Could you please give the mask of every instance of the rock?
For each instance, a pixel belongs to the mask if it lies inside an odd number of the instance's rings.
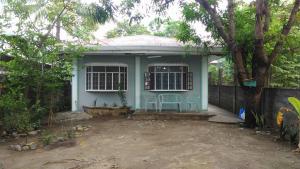
[[[4,139],[0,139],[0,143],[5,143],[7,141]]]
[[[9,145],[9,149],[11,150],[15,150],[15,149],[14,145]]]
[[[25,144],[22,148],[23,151],[26,151],[30,149],[30,146],[26,145]]]
[[[22,149],[21,145],[15,145],[14,148],[14,150],[18,151],[22,151]]]
[[[26,137],[28,135],[26,133],[22,133],[18,135],[21,137]]]
[[[82,136],[82,134],[78,132],[75,132],[74,137],[78,137]]]
[[[38,134],[38,132],[39,131],[36,130],[28,132],[29,135],[33,136]]]
[[[256,134],[261,134],[261,131],[256,131]]]
[[[1,136],[7,136],[7,132],[5,131],[3,131]]]
[[[57,137],[57,141],[60,142],[66,141],[65,140],[65,138],[63,137]]]
[[[17,132],[13,132],[12,135],[12,136],[16,138],[17,136],[18,138],[18,133]]]
[[[87,120],[92,118],[94,116],[89,115],[88,113],[82,112],[61,112],[59,113],[55,113],[54,119],[53,120],[57,122],[68,121],[72,121]]]
[[[81,126],[77,126],[76,129],[77,127],[77,131],[84,131],[84,128]]]
[[[37,144],[35,143],[33,143],[29,145],[30,149],[33,150],[37,149]]]

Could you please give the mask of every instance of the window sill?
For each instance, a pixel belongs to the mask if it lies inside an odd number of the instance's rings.
[[[148,91],[155,92],[186,92],[190,90],[150,90]]]
[[[84,90],[87,92],[117,92],[120,90]],[[121,91],[127,92],[127,90],[123,90]]]

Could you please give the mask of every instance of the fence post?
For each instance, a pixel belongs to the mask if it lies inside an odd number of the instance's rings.
[[[220,91],[222,83],[222,69],[219,64],[218,69],[218,105],[220,108],[221,104],[221,98],[220,100],[221,91]]]

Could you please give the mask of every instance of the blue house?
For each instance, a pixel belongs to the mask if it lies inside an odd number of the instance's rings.
[[[122,105],[116,91],[120,89],[125,91],[128,104],[133,110],[153,109],[157,109],[155,102],[159,102],[160,95],[165,95],[172,101],[174,95],[182,104],[182,109],[186,111],[187,107],[183,105],[189,102],[194,103],[195,111],[205,111],[208,107],[208,57],[212,55],[222,55],[221,49],[216,48],[209,51],[196,47],[187,47],[174,39],[147,35],[137,35],[110,39],[103,41],[99,49],[84,53],[84,56],[74,61],[73,66],[72,91],[72,111],[82,111],[84,106]],[[176,109],[176,105],[169,104],[162,109]],[[147,104],[147,98],[155,98],[151,100]]]

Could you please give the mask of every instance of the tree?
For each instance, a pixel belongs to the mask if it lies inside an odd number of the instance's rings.
[[[179,31],[180,23],[181,23],[180,21],[176,21],[169,19],[163,20],[159,18],[155,18],[154,20],[149,23],[149,26],[151,31],[155,36],[170,37],[174,38],[178,35]]]
[[[146,34],[150,34],[150,32],[146,29],[148,28],[140,24],[130,24],[129,21],[124,21],[122,22],[117,23],[117,27],[112,30],[108,32],[107,31],[106,37],[109,38],[113,38],[122,36],[139,35]]]
[[[123,36],[137,35],[141,35],[145,34],[148,35],[152,35],[166,37],[170,37],[174,38],[178,35],[179,31],[180,21],[175,21],[168,19],[163,21],[158,18],[157,18],[150,22],[148,27],[145,26],[139,23],[133,24],[132,22],[130,25],[130,21],[125,21],[117,23],[117,27],[107,33],[106,36],[108,38],[113,38]],[[150,31],[148,29],[149,27]]]
[[[9,55],[13,57],[11,61],[1,64],[8,73],[5,83],[8,89],[12,89],[17,90],[6,94],[22,93],[26,99],[19,100],[30,100],[24,104],[27,107],[21,110],[29,110],[31,114],[37,112],[37,107],[42,106],[48,110],[49,114],[49,124],[51,124],[52,113],[56,110],[57,98],[61,92],[61,88],[65,81],[71,79],[71,65],[73,57],[80,57],[81,53],[86,49],[79,44],[73,45],[67,42],[61,42],[59,36],[60,29],[65,30],[73,39],[77,39],[80,42],[91,38],[90,32],[97,27],[97,23],[103,23],[112,17],[113,8],[109,1],[105,0],[98,5],[96,4],[89,5],[83,4],[77,1],[69,0],[54,0],[50,1],[42,0],[29,1],[21,0],[13,0],[5,2],[4,6],[6,18],[1,18],[4,22],[2,30],[14,29],[9,34],[5,31],[1,32],[0,38],[1,54]],[[0,103],[4,103],[11,98],[18,98],[14,97],[1,98]],[[56,37],[53,33],[56,27]],[[13,111],[11,113],[18,113]]]
[[[299,21],[299,8],[300,2],[299,0],[295,0],[293,4],[284,4],[266,0],[257,0],[250,5],[248,18],[239,18],[239,8],[237,8],[237,3],[233,0],[228,0],[228,7],[226,11],[217,10],[218,1],[200,0],[196,0],[196,3],[185,4],[183,11],[187,22],[198,20],[202,21],[207,26],[207,30],[211,32],[213,37],[217,43],[224,45],[228,50],[232,57],[235,64],[235,68],[237,73],[237,79],[245,94],[246,108],[246,125],[250,127],[255,126],[255,121],[253,113],[260,113],[260,107],[261,95],[266,82],[267,76],[271,65],[283,49],[293,25]],[[275,17],[272,12],[277,8],[282,8],[289,9],[290,12],[282,14],[283,19],[282,20],[281,30],[273,32],[273,36],[269,36],[270,32],[270,25],[276,19],[272,19]],[[250,80],[256,81],[256,87],[251,87],[247,86],[243,83]],[[240,24],[244,21],[239,19],[246,19],[244,24]],[[247,67],[247,65],[251,65],[251,67]],[[246,29],[242,28],[249,27]]]

